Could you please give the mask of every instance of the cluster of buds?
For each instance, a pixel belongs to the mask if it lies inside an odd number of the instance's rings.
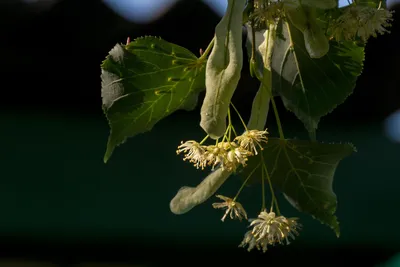
[[[177,154],[184,153],[184,161],[188,160],[190,162],[198,169],[203,169],[207,166],[211,166],[213,170],[216,166],[220,166],[221,168],[230,172],[234,172],[240,166],[245,166],[249,156],[256,155],[258,154],[256,147],[262,148],[261,142],[267,143],[268,139],[267,137],[268,131],[249,130],[251,131],[246,131],[240,136],[236,137],[233,141],[221,142],[214,145],[204,145],[192,140],[181,143],[176,152]]]
[[[389,31],[385,28],[391,26],[390,21],[392,21],[392,12],[383,8],[378,8],[378,9],[366,6],[353,5],[345,9],[344,13],[336,19],[330,27],[332,37],[338,41],[345,40],[353,40],[357,37],[365,42],[371,37],[377,37],[377,34],[383,34]]]

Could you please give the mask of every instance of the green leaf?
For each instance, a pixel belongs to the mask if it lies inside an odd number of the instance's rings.
[[[151,130],[154,125],[162,119],[179,109],[188,110],[194,109],[197,103],[198,93],[204,90],[205,78],[204,70],[205,60],[198,58],[187,49],[155,37],[146,37],[137,39],[126,46],[118,44],[111,50],[102,65],[102,91],[103,109],[108,119],[111,130],[104,159],[105,163],[109,159],[115,147],[123,143],[129,137]]]
[[[332,188],[334,174],[338,165],[341,160],[356,151],[352,144],[329,144],[298,140],[283,140],[276,138],[270,138],[268,144],[264,146],[262,154],[269,176],[274,187],[284,193],[286,197],[293,206],[300,211],[310,214],[315,218],[332,228],[338,237],[340,233],[339,224],[335,215],[337,200]],[[241,176],[246,178],[261,161],[261,154],[260,154],[249,159],[248,164],[242,171]],[[261,174],[261,168],[258,168],[252,176],[253,181],[260,180]]]
[[[276,94],[280,95],[286,108],[292,111],[304,124],[307,130],[312,133],[317,129],[320,118],[334,110],[336,106],[344,102],[347,97],[352,93],[358,77],[362,72],[364,56],[364,47],[360,47],[351,42],[338,43],[331,41],[329,52],[324,56],[318,59],[312,59],[307,52],[304,41],[303,34],[289,22],[280,24],[277,31],[277,37],[272,57],[273,81],[273,89]]]

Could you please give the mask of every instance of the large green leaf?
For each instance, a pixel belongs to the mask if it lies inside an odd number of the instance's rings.
[[[270,138],[268,144],[264,146],[262,153],[263,157],[269,176],[274,187],[284,193],[286,197],[292,205],[300,211],[310,214],[317,219],[331,227],[335,232],[338,237],[340,233],[339,224],[335,215],[337,200],[332,188],[334,174],[340,161],[354,152],[355,148],[350,144],[328,144],[308,141],[294,140],[281,140],[277,138]],[[261,161],[261,154],[248,160],[248,165],[242,171],[240,175],[246,178]],[[261,170],[259,167],[252,176],[258,181],[261,176]]]
[[[356,83],[357,77],[361,74],[363,65],[364,55],[364,48],[358,46],[352,42],[338,43],[331,41],[329,52],[321,58],[317,59],[311,59],[306,50],[302,33],[289,22],[284,22],[279,25],[277,33],[277,39],[274,48],[272,60],[273,78],[273,88],[274,92],[280,95],[286,108],[292,111],[305,125],[309,132],[314,132],[318,125],[320,118],[330,112],[338,105],[344,102],[347,97],[352,93]]]
[[[204,70],[205,60],[199,59],[187,49],[154,37],[146,37],[137,39],[126,46],[117,44],[109,53],[102,65],[102,89],[103,109],[109,121],[111,130],[104,159],[105,163],[109,159],[115,147],[124,142],[127,138],[150,130],[158,121],[179,109],[192,110],[197,104],[198,93],[204,89],[205,77]]]

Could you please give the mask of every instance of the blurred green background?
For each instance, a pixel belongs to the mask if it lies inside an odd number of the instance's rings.
[[[104,119],[98,118],[45,116],[41,114],[12,115],[0,118],[4,129],[2,133],[4,141],[2,159],[2,172],[0,200],[2,213],[0,228],[2,233],[28,234],[67,239],[120,236],[129,237],[143,236],[150,244],[161,237],[179,242],[223,242],[227,240],[239,242],[247,225],[229,221],[221,223],[222,212],[211,207],[211,203],[218,199],[212,199],[184,215],[178,216],[169,211],[169,202],[182,185],[196,186],[209,172],[197,170],[177,156],[175,151],[181,140],[193,139],[201,141],[202,131],[194,117],[179,113],[157,125],[152,132],[137,136],[118,148],[107,165],[102,161],[108,134],[108,125]],[[382,125],[377,124],[365,126],[356,124],[351,129],[340,127],[322,127],[317,139],[328,142],[352,142],[359,151],[340,163],[335,176],[334,189],[338,196],[338,214],[343,235],[338,240],[329,228],[305,216],[301,216],[304,221],[304,230],[300,238],[306,243],[371,243],[386,246],[400,245],[400,232],[393,229],[388,223],[400,220],[395,203],[400,203],[400,145],[390,142],[382,133]],[[253,218],[260,207],[260,184],[244,189],[241,199],[246,206],[254,206]],[[228,195],[235,195],[241,184],[241,180],[233,175],[220,190]],[[285,213],[298,215],[293,208],[285,205]],[[290,128],[286,131],[286,136],[299,137]]]
[[[202,133],[193,114],[178,113],[156,126],[152,132],[129,139],[127,143],[118,148],[108,164],[104,164],[102,160],[108,133],[108,126],[104,118],[51,116],[42,114],[15,114],[1,117],[3,134],[2,173],[0,199],[2,214],[0,225],[1,236],[10,235],[43,239],[55,242],[92,242],[96,240],[102,242],[122,240],[147,246],[154,244],[167,247],[172,244],[179,246],[219,246],[236,248],[246,230],[246,224],[233,221],[220,222],[222,212],[211,207],[212,199],[197,207],[187,214],[178,216],[169,211],[169,202],[182,185],[195,186],[206,176],[207,172],[198,171],[175,155],[176,146],[181,140],[201,138]],[[353,142],[359,151],[341,162],[337,170],[334,182],[334,189],[338,197],[338,214],[342,233],[338,240],[332,231],[306,215],[300,214],[281,199],[281,207],[287,216],[300,216],[304,228],[294,246],[354,246],[361,245],[392,249],[400,246],[400,234],[396,229],[396,223],[400,218],[397,205],[400,201],[399,159],[400,155],[400,145],[391,142],[383,135],[382,124],[325,127],[323,122],[318,139],[329,142]],[[241,195],[241,200],[253,218],[260,207],[260,187],[256,185],[245,189]],[[242,182],[237,177],[231,177],[219,192],[226,195],[234,195]],[[284,127],[287,137],[300,137],[292,128],[300,125],[292,122]],[[272,125],[271,133],[276,132]]]

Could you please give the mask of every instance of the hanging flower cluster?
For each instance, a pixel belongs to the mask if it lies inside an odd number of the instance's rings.
[[[239,247],[244,247],[248,246],[248,252],[255,248],[264,252],[266,252],[269,246],[274,246],[277,244],[283,244],[286,240],[286,245],[290,244],[289,238],[293,239],[300,234],[298,231],[302,226],[297,222],[298,218],[287,218],[283,216],[276,216],[272,210],[268,213],[265,209],[259,214],[257,219],[249,219],[250,225],[253,229],[246,232],[245,236]],[[231,219],[237,219],[241,221],[243,217],[247,219],[247,214],[244,208],[239,202],[235,201],[236,197],[232,199],[228,197],[217,195],[217,197],[225,201],[221,203],[214,203],[213,208],[227,208],[225,213],[221,220],[224,221],[229,213]]]
[[[391,22],[393,19],[393,12],[381,7],[375,8],[369,6],[358,4],[353,1],[349,6],[344,7],[341,15],[333,20],[328,27],[330,35],[329,37],[339,41],[351,41],[359,38],[365,42],[371,37],[377,37],[378,34],[383,34],[391,32],[387,28],[391,26]],[[259,30],[266,28],[266,24],[275,22],[281,19],[287,19],[287,12],[290,10],[297,10],[303,5],[307,7],[315,6],[318,8],[330,9],[336,6],[331,4],[336,2],[334,1],[310,0],[302,2],[298,0],[255,0],[252,11],[249,17],[254,23],[254,27]],[[298,13],[301,11],[295,11]]]
[[[378,34],[390,33],[386,28],[391,26],[392,16],[393,12],[379,7],[378,9],[366,6],[352,5],[345,9],[342,15],[337,18],[331,26],[331,34],[337,41],[346,40],[353,40],[358,37],[365,42],[371,37],[377,37]]]
[[[267,143],[268,139],[266,135],[268,134],[267,130],[262,131],[254,130],[246,130],[242,135],[238,136],[232,141],[226,141],[218,142],[213,145],[201,145],[203,144],[192,140],[184,142],[182,141],[176,152],[178,154],[184,153],[184,157],[183,160],[191,162],[196,168],[204,170],[207,166],[211,166],[213,171],[218,166],[225,170],[232,172],[236,171],[237,167],[241,166],[245,166],[249,156],[256,155],[258,154],[256,147],[262,148],[261,143]]]
[[[242,242],[239,246],[244,247],[248,244],[248,251],[250,251],[254,248],[261,249],[265,252],[267,251],[267,245],[283,244],[284,239],[287,245],[290,244],[289,238],[295,239],[294,238],[299,235],[298,230],[301,229],[301,225],[297,223],[297,218],[288,218],[281,216],[276,217],[274,212],[267,213],[266,211],[262,211],[258,216],[258,219],[251,219],[250,222],[251,222],[250,227],[253,227],[253,229],[247,232]]]
[[[255,20],[254,21],[254,27],[257,29],[265,29],[267,24],[269,23],[273,23],[284,17],[283,1],[271,1],[259,0],[255,0],[254,3],[254,9],[252,13],[250,14],[249,19]]]
[[[235,199],[232,199],[228,197],[220,195],[216,195],[216,197],[221,199],[225,201],[221,203],[213,203],[212,206],[217,209],[226,208],[227,208],[225,213],[221,220],[224,221],[227,215],[230,214],[230,218],[233,219],[239,219],[240,221],[244,218],[243,217],[247,220],[247,214],[243,207],[240,203],[235,201]]]
[[[230,123],[225,136],[222,142],[217,142],[213,145],[206,145],[202,144],[207,140],[207,136],[201,143],[193,140],[182,142],[178,147],[177,154],[184,154],[183,160],[191,162],[196,168],[204,170],[207,166],[211,166],[213,170],[217,167],[229,172],[234,172],[240,166],[246,166],[246,162],[251,155],[258,155],[259,151],[263,150],[263,144],[268,143],[267,130],[262,131],[256,130],[246,130],[242,135],[236,136],[232,141],[230,137],[230,131],[234,130]],[[294,239],[301,227],[297,222],[297,218],[287,218],[281,215],[277,216],[272,210],[268,213],[265,209],[259,214],[257,219],[249,219],[251,229],[246,233],[242,243],[238,246],[243,247],[248,246],[248,252],[255,248],[266,252],[268,246],[273,246],[277,244],[283,244],[284,239],[289,245],[289,238]],[[221,219],[223,223],[228,216],[232,219],[237,219],[241,221],[244,219],[249,220],[243,205],[236,200],[243,186],[234,198],[220,195],[215,196],[223,201],[219,203],[213,203],[212,206],[217,209],[227,209]],[[273,192],[271,192],[276,204],[276,200]]]

